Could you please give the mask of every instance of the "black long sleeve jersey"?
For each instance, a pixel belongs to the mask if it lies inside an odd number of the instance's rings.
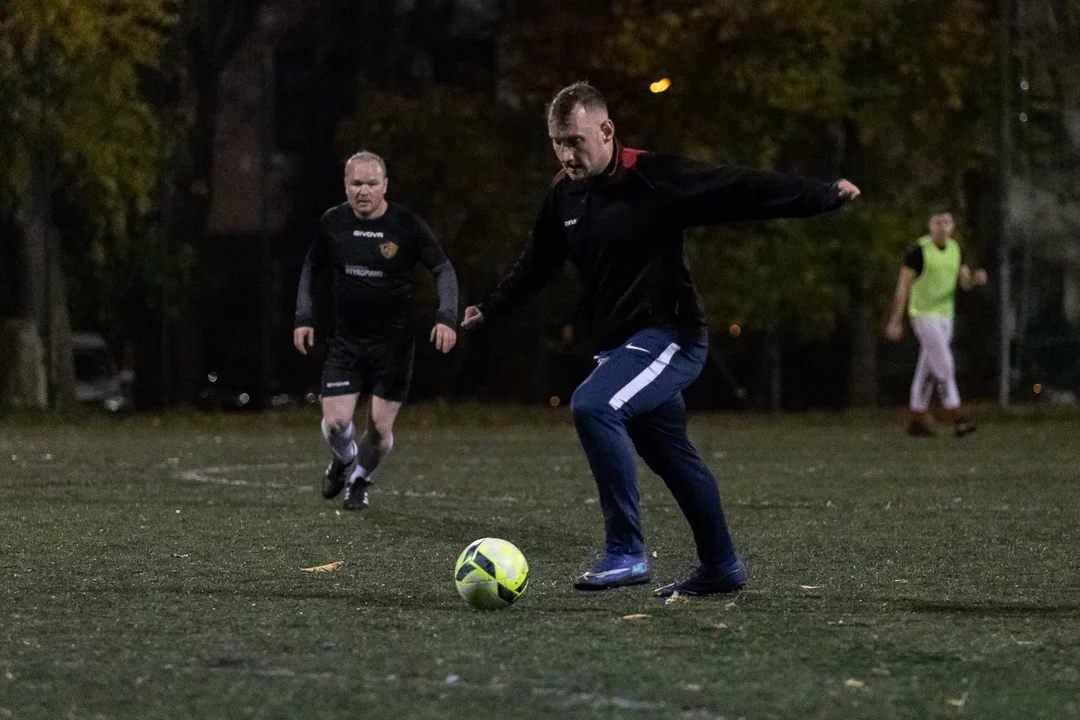
[[[406,331],[410,324],[413,305],[412,273],[417,263],[421,263],[434,274],[439,298],[437,321],[456,328],[457,318],[458,288],[455,272],[429,226],[414,213],[395,203],[388,203],[387,211],[380,217],[372,219],[358,218],[346,202],[326,210],[320,220],[318,231],[303,265],[297,295],[295,327],[313,326],[316,314],[315,282],[325,272],[332,271],[333,308],[336,330],[357,337],[385,337]]]
[[[501,316],[528,299],[550,280],[567,257],[577,266],[583,282],[582,306],[587,333],[601,350],[613,349],[642,328],[670,325],[685,333],[700,333],[706,324],[701,300],[692,283],[682,241],[685,228],[737,221],[809,216],[833,210],[841,204],[837,183],[813,182],[783,174],[728,167],[712,167],[680,157],[624,148],[616,142],[612,160],[603,174],[583,181],[572,181],[561,172],[553,182],[536,219],[528,245],[510,273],[479,306],[486,319]]]

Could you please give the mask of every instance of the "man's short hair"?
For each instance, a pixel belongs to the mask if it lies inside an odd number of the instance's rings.
[[[384,178],[388,176],[385,161],[378,155],[366,150],[362,150],[349,157],[344,166],[346,171],[352,162],[374,162],[378,164],[382,170]]]
[[[578,81],[564,88],[557,93],[550,104],[548,111],[548,121],[553,121],[560,125],[567,125],[575,108],[580,105],[587,111],[596,110],[607,111],[607,104],[605,98],[597,89],[586,82]]]
[[[931,204],[929,210],[930,210],[929,215],[931,217],[938,215],[949,214],[953,213],[952,204],[946,201],[939,201]]]

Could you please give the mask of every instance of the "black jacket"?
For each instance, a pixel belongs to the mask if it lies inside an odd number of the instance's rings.
[[[486,320],[503,315],[538,292],[569,256],[579,270],[584,287],[582,302],[587,332],[601,350],[612,349],[643,328],[671,325],[684,333],[699,335],[706,324],[700,298],[692,283],[683,247],[683,235],[685,228],[737,221],[809,216],[836,209],[841,203],[836,183],[811,182],[794,176],[729,167],[713,167],[678,157],[625,148],[616,143],[612,160],[604,173],[583,181],[572,181],[561,172],[553,182],[533,227],[530,242],[511,272],[479,306]]]

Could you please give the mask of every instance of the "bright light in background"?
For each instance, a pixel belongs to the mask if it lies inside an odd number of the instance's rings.
[[[732,324],[729,328],[729,332],[732,337],[738,337],[741,333],[741,327],[737,324]]]
[[[650,91],[655,94],[661,93],[665,91],[670,87],[671,83],[670,79],[664,78],[650,84]]]
[[[557,396],[552,396],[549,400],[551,407],[558,407],[561,402],[560,398]]]
[[[1036,395],[1041,393],[1043,388],[1041,384],[1039,383],[1035,383],[1033,387],[1033,391]]]

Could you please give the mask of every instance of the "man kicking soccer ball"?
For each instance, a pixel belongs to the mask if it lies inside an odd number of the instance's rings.
[[[414,343],[412,332],[412,272],[419,261],[434,274],[440,304],[430,337],[437,349],[447,354],[456,343],[458,289],[455,271],[426,223],[409,210],[384,200],[388,182],[385,163],[378,155],[364,151],[351,156],[345,166],[346,202],[327,210],[319,221],[319,230],[304,263],[299,283],[293,344],[304,355],[314,342],[315,278],[332,269],[332,295],[335,321],[324,364],[322,384],[323,432],[334,456],[324,476],[323,496],[331,500],[345,488],[344,508],[358,511],[369,506],[368,490],[373,472],[393,446],[393,424],[407,394],[412,374]],[[369,396],[365,432],[356,444],[353,417],[360,395]]]
[[[595,566],[575,580],[577,590],[598,590],[650,582],[650,571],[638,512],[639,500],[635,477],[635,451],[668,486],[693,529],[700,565],[689,577],[657,589],[656,595],[703,595],[736,591],[745,583],[745,573],[728,531],[716,482],[688,438],[682,391],[700,374],[707,355],[707,328],[684,254],[682,233],[686,228],[742,220],[808,216],[832,210],[859,195],[859,189],[846,180],[822,184],[773,173],[707,166],[678,157],[628,149],[619,144],[603,96],[589,84],[575,83],[556,94],[548,114],[549,135],[563,170],[554,178],[534,225],[531,240],[510,275],[479,305],[468,307],[461,326],[469,330],[524,303],[551,278],[568,256],[583,278],[583,307],[589,333],[601,350],[596,368],[571,397],[571,412],[599,491],[606,532],[605,553]]]

